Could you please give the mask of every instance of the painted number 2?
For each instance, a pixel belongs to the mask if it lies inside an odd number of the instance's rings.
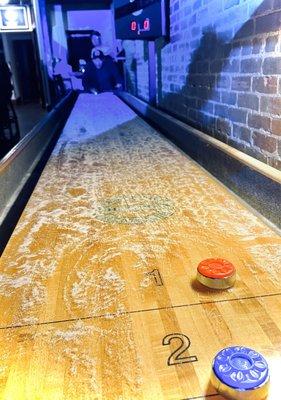
[[[194,362],[198,361],[197,357],[195,356],[188,356],[183,354],[189,349],[189,348],[191,344],[190,340],[186,335],[179,333],[168,334],[163,340],[162,343],[164,345],[170,345],[171,341],[174,340],[180,341],[180,345],[169,357],[167,362],[168,366],[186,363]]]

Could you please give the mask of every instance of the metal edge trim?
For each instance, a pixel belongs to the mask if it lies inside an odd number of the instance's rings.
[[[6,170],[11,164],[14,159],[21,154],[24,150],[35,137],[39,134],[40,130],[46,126],[56,115],[58,111],[62,108],[72,95],[72,92],[71,92],[63,98],[52,110],[52,111],[45,116],[25,137],[6,154],[0,162],[0,174]]]
[[[153,107],[144,101],[126,92],[122,92],[117,95],[122,99],[129,101],[131,100],[140,102],[142,105],[155,114],[170,120],[174,123],[182,127],[196,136],[206,143],[213,146],[254,170],[260,174],[280,184],[281,184],[281,172],[274,168],[258,160],[239,150],[232,147],[227,144],[204,133],[179,120],[174,117],[164,113],[164,112]]]

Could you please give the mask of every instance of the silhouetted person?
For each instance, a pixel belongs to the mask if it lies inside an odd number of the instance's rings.
[[[122,40],[118,39],[116,41],[116,57],[115,59],[118,67],[119,73],[122,78],[122,85],[124,88],[124,65],[126,58],[126,54],[125,49],[124,49]]]
[[[90,57],[92,59],[95,52],[98,50],[102,52],[105,60],[111,59],[112,60],[113,58],[111,53],[111,49],[107,46],[103,45],[101,36],[100,32],[96,31],[93,31],[91,35],[91,39],[92,47]]]
[[[100,32],[96,31],[93,31],[91,35],[92,49],[93,51],[96,47],[97,48],[101,46],[101,36]]]
[[[105,58],[104,54],[100,51],[96,50],[93,54],[92,60],[86,65],[82,80],[83,87],[86,91],[91,92],[95,94],[103,92],[113,91],[114,89],[118,89],[122,87],[120,75],[116,63],[110,58]]]

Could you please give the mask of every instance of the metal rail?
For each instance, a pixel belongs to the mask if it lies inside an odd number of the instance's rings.
[[[7,241],[3,237],[7,236],[10,229],[6,227],[7,219],[11,219],[11,212],[17,202],[22,196],[26,197],[28,191],[26,187],[28,183],[31,179],[34,172],[40,163],[52,141],[54,141],[67,118],[76,98],[75,92],[70,92],[54,107],[52,111],[48,114],[0,161],[0,254],[1,252],[1,241]],[[12,219],[16,219],[20,214],[25,204],[21,204],[13,213]],[[11,226],[11,220],[8,225]],[[12,223],[14,225],[16,221]]]

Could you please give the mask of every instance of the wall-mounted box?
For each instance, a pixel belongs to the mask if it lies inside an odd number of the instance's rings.
[[[30,8],[27,6],[23,6],[10,5],[6,6],[0,6],[0,32],[19,32],[23,31],[24,32],[33,30],[33,26],[31,18]]]
[[[168,6],[168,0],[115,0],[114,3],[115,23],[116,29],[116,36],[118,39],[137,40],[152,40],[169,35]]]

